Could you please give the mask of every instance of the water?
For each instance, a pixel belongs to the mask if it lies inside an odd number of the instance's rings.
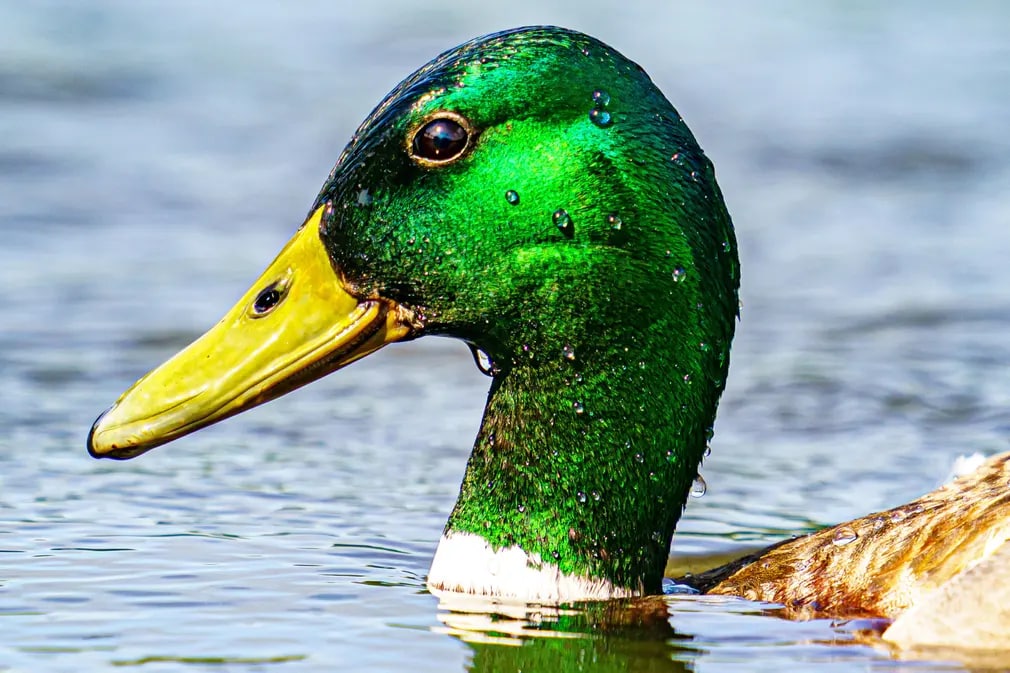
[[[501,616],[493,623],[440,606],[424,589],[424,574],[456,494],[488,385],[463,344],[432,339],[393,348],[288,397],[125,464],[91,461],[83,441],[93,418],[131,382],[215,322],[287,241],[353,128],[394,83],[438,52],[477,34],[524,23],[559,23],[597,35],[645,66],[682,113],[714,161],[738,229],[745,307],[706,473],[708,494],[691,502],[674,543],[676,555],[726,554],[904,502],[938,485],[959,453],[1006,451],[1010,416],[1010,134],[1010,10],[1003,3],[879,3],[729,2],[666,6],[516,2],[477,10],[446,2],[308,3],[291,6],[225,2],[8,2],[0,6],[0,275],[5,298],[0,333],[0,670],[75,671],[141,665],[144,671],[214,670],[675,670],[947,670],[943,662],[906,663],[853,640],[856,626],[775,619],[773,607],[732,600],[674,595],[610,618],[600,612]]]

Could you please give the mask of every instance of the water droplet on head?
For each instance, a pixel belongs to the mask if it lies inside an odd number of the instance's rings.
[[[612,116],[608,111],[595,108],[590,111],[589,116],[590,120],[598,127],[606,127],[610,125],[612,121]]]
[[[593,100],[596,105],[602,107],[606,107],[609,103],[611,99],[610,95],[605,91],[601,89],[593,92],[592,97]]]
[[[574,401],[572,406],[576,414],[583,414],[585,409],[583,403],[580,401]]]
[[[686,274],[686,270],[681,266],[678,266],[673,269],[672,276],[674,282],[681,282],[685,278]]]
[[[514,190],[506,190],[505,197],[508,203],[512,205],[516,205],[519,203],[520,199],[518,192]]]
[[[635,461],[638,463],[644,463],[644,458],[643,454],[637,452],[634,456]]]
[[[691,497],[699,498],[704,496],[707,491],[707,484],[702,476],[700,474],[696,476],[689,492]]]
[[[562,353],[565,359],[570,360],[575,360],[575,351],[573,347],[569,344],[565,344],[562,349]]]
[[[574,234],[574,228],[572,219],[565,209],[558,209],[553,213],[552,218],[553,222],[564,235],[568,238],[572,238]]]
[[[594,490],[592,492],[591,490],[591,495],[594,501],[600,501],[601,497],[600,493],[598,491]]]
[[[583,503],[587,502],[587,497],[585,493],[581,491],[578,491],[576,497],[579,503]]]
[[[526,509],[525,505],[521,504],[517,506],[517,509],[519,513],[524,513]]]
[[[617,231],[621,230],[623,223],[622,219],[616,214],[612,213],[608,215],[606,219],[612,230]]]
[[[836,546],[843,546],[855,541],[858,537],[856,531],[849,527],[845,526],[837,529],[832,538],[832,543]]]

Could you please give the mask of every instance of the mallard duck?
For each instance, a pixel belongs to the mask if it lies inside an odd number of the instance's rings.
[[[563,602],[659,593],[671,538],[709,442],[727,371],[738,309],[739,265],[733,228],[710,162],[677,112],[641,68],[595,38],[559,28],[534,26],[485,36],[443,53],[399,84],[364,121],[342,153],[296,234],[256,283],[212,330],[126,391],[95,423],[86,443],[92,456],[127,459],[306,384],[392,343],[434,334],[468,342],[492,385],[459,496],[434,557],[427,583],[434,589],[528,602]],[[831,606],[851,567],[817,566],[828,575],[795,595],[767,592],[760,596],[791,605]],[[757,565],[788,584],[812,546],[836,534],[829,531],[770,551]],[[749,594],[751,583],[730,577],[710,590]],[[892,561],[863,558],[860,574]],[[855,612],[875,612],[847,598],[841,604]],[[859,548],[820,545],[829,552]]]

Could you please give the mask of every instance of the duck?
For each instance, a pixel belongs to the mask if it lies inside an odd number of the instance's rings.
[[[739,314],[740,267],[734,228],[711,163],[682,118],[641,67],[594,37],[549,25],[488,34],[446,51],[407,77],[382,100],[352,136],[290,242],[223,319],[195,342],[136,382],[93,423],[86,446],[94,458],[126,459],[271,400],[393,344],[436,334],[464,341],[491,382],[486,405],[458,496],[437,547],[427,580],[429,589],[523,603],[555,604],[661,594],[671,539],[710,442]],[[898,616],[935,587],[994,557],[1010,535],[1007,453],[980,472],[907,506],[782,543],[738,562],[691,578],[701,591],[773,601],[805,614]]]

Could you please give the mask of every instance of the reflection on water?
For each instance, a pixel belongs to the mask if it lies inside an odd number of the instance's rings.
[[[754,648],[777,648],[763,659],[749,662],[756,669],[778,670],[800,652],[812,663],[854,663],[871,651],[864,643],[874,643],[881,627],[867,620],[851,624],[803,623],[776,621],[778,607],[722,597],[654,597],[556,607],[510,605],[457,594],[439,594],[439,619],[445,626],[434,631],[448,633],[467,643],[473,652],[467,670],[484,673],[503,673],[507,671],[590,671],[602,673],[632,671],[693,671],[698,661],[710,653],[711,642],[699,624],[718,629],[721,650],[713,660],[729,665],[744,651]],[[746,654],[736,663],[749,664]],[[780,630],[761,628],[776,623]],[[791,632],[791,639],[784,639],[782,634]]]
[[[445,48],[481,33],[521,24],[555,22],[592,33],[638,60],[674,102],[713,159],[738,229],[745,305],[711,457],[705,461],[706,496],[691,501],[676,538],[671,572],[692,571],[700,556],[735,555],[781,538],[905,502],[938,485],[959,453],[1006,451],[1010,420],[1010,226],[1009,118],[1010,4],[918,2],[815,4],[785,0],[772,8],[744,2],[549,5],[520,1],[460,11],[455,3],[390,1],[357,6],[314,0],[296,5],[183,1],[166,4],[43,0],[0,5],[0,282],[5,292],[0,339],[0,669],[60,671],[102,670],[116,664],[163,672],[217,665],[224,670],[799,670],[946,670],[937,660],[906,664],[826,621],[782,621],[769,606],[692,597],[507,615],[443,607],[423,587],[428,564],[458,488],[488,385],[463,344],[434,340],[396,346],[311,387],[127,464],[101,464],[87,458],[82,442],[95,416],[135,379],[215,322],[289,238],[341,148],[364,115],[400,78]]]

